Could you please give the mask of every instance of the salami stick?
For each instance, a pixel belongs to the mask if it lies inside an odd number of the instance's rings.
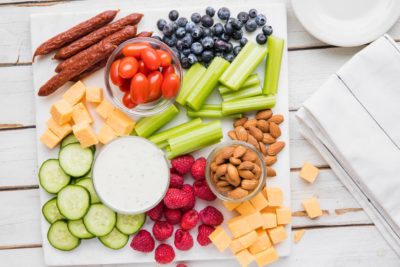
[[[83,36],[105,25],[114,19],[118,12],[118,10],[108,10],[97,15],[73,27],[68,30],[61,33],[51,38],[39,46],[34,52],[33,59],[38,55],[45,55],[69,43],[74,41]]]

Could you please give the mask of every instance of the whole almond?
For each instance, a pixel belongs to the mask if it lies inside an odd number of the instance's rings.
[[[247,142],[248,136],[248,134],[246,130],[243,126],[239,126],[235,128],[235,132],[238,139],[238,140]]]
[[[221,193],[226,193],[230,192],[235,189],[233,186],[229,185],[225,186],[220,186],[218,187],[217,185],[217,190]]]
[[[241,178],[242,177],[244,179],[255,179],[255,176],[253,172],[248,170],[239,170],[238,172]]]
[[[248,149],[244,155],[243,155],[241,159],[243,160],[241,161],[248,161],[255,162],[257,160],[257,156],[252,150]]]
[[[254,174],[254,179],[259,179],[261,175],[261,168],[257,165],[255,165],[254,169],[252,171]]]
[[[212,162],[210,166],[210,168],[214,173],[218,167],[218,164],[216,162]]]
[[[242,157],[247,151],[247,148],[243,146],[237,146],[234,151],[233,153],[233,157],[238,158]]]
[[[259,150],[259,146],[258,142],[254,136],[250,134],[249,136],[248,134],[248,138],[247,142],[252,145],[258,150]]]
[[[227,172],[228,171],[227,181],[231,184],[236,187],[240,185],[241,180],[239,176],[238,170],[237,169],[234,165],[230,164],[228,164]]]
[[[279,141],[275,143],[270,145],[267,150],[268,154],[268,155],[272,156],[276,156],[285,146],[285,143],[281,141]]]
[[[230,163],[236,166],[236,165],[240,165],[242,161],[238,158],[233,157],[232,156],[229,160]]]
[[[211,178],[212,182],[216,184],[219,180],[217,176],[216,177],[215,173],[212,173]]]
[[[259,129],[255,127],[251,126],[249,129],[249,133],[258,141],[262,141],[263,139],[263,132]]]
[[[272,156],[268,155],[264,157],[264,161],[267,166],[272,166],[275,162],[276,164],[277,158],[276,156]]]
[[[272,122],[270,122],[269,125],[269,130],[272,137],[277,138],[281,136],[281,132],[280,128],[276,123]]]
[[[263,142],[259,142],[259,145],[261,153],[265,156],[266,154],[267,156],[267,149],[264,143]]]
[[[244,124],[243,127],[247,129],[249,129],[251,127],[255,127],[257,124],[257,120],[255,119],[249,119],[251,120],[247,120]]]
[[[273,113],[272,114],[272,110],[268,109],[260,111],[256,114],[256,119],[261,120],[259,119],[267,120],[271,117]]]
[[[225,175],[227,173],[227,169],[228,165],[226,164],[222,164],[221,166],[220,164],[215,172],[216,177],[218,178]]]
[[[257,180],[252,180],[244,179],[243,181],[242,179],[241,186],[242,188],[248,190],[254,190],[258,185],[259,181]]]
[[[218,165],[220,165],[224,163],[225,161],[225,159],[221,153],[218,153],[214,159],[214,162]]]
[[[228,136],[229,136],[231,140],[238,140],[238,138],[235,131],[233,130],[232,130],[228,132]]]
[[[217,182],[216,185],[218,187],[224,187],[230,185],[229,182],[222,180],[221,180]]]
[[[249,171],[253,170],[256,164],[250,161],[244,161],[238,166],[238,170],[251,170]]]
[[[279,124],[283,122],[284,120],[284,119],[283,115],[273,115],[272,117],[267,120],[270,122],[274,122],[275,124]]]
[[[229,192],[228,191],[228,196],[235,199],[240,199],[246,197],[249,193],[248,191],[240,187],[237,187],[237,188]]]
[[[233,156],[233,152],[235,149],[236,148],[232,146],[228,146],[223,148],[222,148],[219,153],[221,154],[224,159],[228,159]]]
[[[263,136],[263,140],[261,141],[265,144],[272,144],[276,142],[276,139],[273,137],[268,133],[264,133]]]
[[[240,126],[242,126],[247,122],[248,118],[246,117],[245,117],[235,120],[234,125],[233,123],[234,128]]]
[[[276,171],[271,167],[267,167],[267,177],[272,177],[276,176]]]
[[[263,132],[265,133],[269,132],[269,125],[268,121],[264,120],[258,120],[257,123],[257,125],[256,125],[258,129],[259,129]]]

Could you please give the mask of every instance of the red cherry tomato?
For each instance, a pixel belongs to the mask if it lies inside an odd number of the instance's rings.
[[[125,93],[122,99],[122,101],[125,106],[126,107],[130,109],[134,108],[137,105],[132,101],[131,96],[131,95],[128,91],[127,93]]]
[[[122,54],[125,56],[132,56],[138,58],[140,58],[141,54],[141,51],[145,48],[151,47],[151,45],[147,43],[130,43],[132,44],[127,44],[122,50]]]
[[[110,74],[110,78],[113,84],[117,86],[121,86],[123,84],[124,80],[123,78],[119,76],[119,72],[118,71],[121,60],[116,60],[111,64],[110,71],[109,76]]]
[[[175,73],[175,69],[174,69],[173,65],[168,65],[170,66],[164,67],[163,66],[162,73],[164,77],[169,74],[171,73]]]
[[[143,73],[141,74],[148,75],[149,73],[151,71],[147,69],[143,61],[141,60],[139,60],[138,63],[139,63],[139,67],[138,72]]]
[[[142,73],[138,73],[132,78],[130,88],[131,99],[136,103],[139,104],[145,103],[148,99],[149,95],[149,86],[147,77],[143,74]]]
[[[141,57],[146,67],[150,70],[158,70],[161,64],[161,62],[160,58],[156,52],[157,51],[152,48],[148,47],[142,50],[141,51]]]
[[[161,87],[163,80],[163,75],[158,71],[153,71],[147,76],[149,84],[149,97],[148,101],[152,101],[156,100],[161,97]]]
[[[163,97],[169,99],[169,98],[173,98],[177,93],[178,90],[180,86],[180,81],[179,76],[173,73],[166,75],[164,78],[161,89],[162,89],[162,93]]]
[[[128,92],[130,92],[130,79],[124,79],[123,84],[120,86],[119,87],[120,90],[125,93]]]
[[[129,56],[121,59],[118,69],[119,76],[125,79],[129,79],[133,77],[137,72],[139,67],[137,59],[134,57]]]
[[[161,63],[161,67],[166,67],[170,65],[171,65],[171,61],[172,61],[171,57],[169,53],[163,50],[159,50],[161,49],[157,50],[156,51],[156,52],[158,55],[160,59]]]

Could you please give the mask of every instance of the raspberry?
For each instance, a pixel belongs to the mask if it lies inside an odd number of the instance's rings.
[[[189,172],[195,160],[194,160],[193,156],[188,154],[189,155],[185,155],[172,159],[171,162],[172,167],[178,172],[176,173],[183,175]]]
[[[194,208],[195,204],[195,197],[194,190],[192,186],[188,184],[184,184],[182,188],[182,190],[188,193],[188,197],[189,199],[188,204],[181,208],[182,211],[185,212]]]
[[[187,267],[187,265],[185,264],[177,264],[176,267]]]
[[[217,209],[216,208],[211,206],[208,206],[199,212],[199,217],[202,222],[207,225],[210,225],[215,226],[219,225],[223,222],[224,218],[222,213]]]
[[[212,201],[216,199],[216,197],[209,187],[208,186],[205,180],[200,180],[202,181],[198,181],[194,182],[193,186],[195,194],[198,198],[209,201]]]
[[[182,190],[175,188],[169,188],[164,198],[164,205],[171,209],[178,209],[184,207],[189,203],[190,199],[190,198],[189,194]]]
[[[163,241],[167,239],[172,235],[173,231],[173,226],[169,223],[165,221],[158,221],[154,223],[152,230],[154,237],[156,240]]]
[[[181,189],[183,185],[184,181],[183,177],[178,174],[172,173],[171,172],[170,179],[170,183],[169,187],[172,188],[176,188]]]
[[[201,157],[196,160],[192,166],[191,171],[191,173],[192,177],[196,180],[204,180],[205,178],[206,159],[203,157]]]
[[[159,203],[154,207],[150,210],[145,213],[154,221],[158,221],[157,220],[161,219],[163,212],[164,208],[164,204],[162,200],[160,203]]]
[[[134,237],[131,242],[130,247],[135,250],[137,251],[144,252],[149,252],[153,251],[155,246],[155,242],[153,238],[150,233],[146,230],[140,230]]]
[[[180,224],[183,229],[185,230],[189,230],[195,227],[197,224],[199,217],[198,212],[195,210],[190,210],[183,214],[182,219]]]
[[[184,251],[186,251],[192,248],[193,246],[193,239],[189,232],[182,229],[178,229],[175,233],[175,235],[174,244],[177,249]]]
[[[167,244],[161,244],[156,248],[155,253],[155,259],[158,263],[163,264],[167,264],[173,261],[175,257],[175,253],[172,247],[173,246],[171,246]]]
[[[178,209],[170,209],[166,208],[164,212],[164,216],[167,222],[168,222],[173,225],[178,224],[181,220],[182,216],[182,212]]]
[[[198,232],[197,239],[198,243],[202,246],[206,246],[210,244],[211,242],[210,238],[209,240],[209,235],[216,229],[212,226],[203,224],[198,227]]]

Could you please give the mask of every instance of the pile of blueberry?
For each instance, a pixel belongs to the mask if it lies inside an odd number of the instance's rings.
[[[225,7],[220,8],[217,12],[213,7],[207,7],[205,16],[198,13],[192,13],[190,20],[184,17],[179,17],[179,13],[175,10],[171,10],[168,16],[170,21],[169,23],[164,19],[157,20],[157,27],[162,33],[162,38],[158,36],[152,36],[162,41],[172,48],[180,60],[182,67],[186,69],[196,62],[200,62],[207,66],[214,57],[220,56],[231,62],[247,42],[247,38],[243,37],[243,30],[250,32],[256,31],[258,27],[262,27],[262,31],[255,37],[258,44],[265,44],[269,35],[273,32],[272,26],[266,25],[267,20],[264,14],[258,14],[257,9],[251,9],[247,12],[242,11],[237,14],[236,18],[232,17],[229,9]],[[218,17],[223,23],[220,22],[214,23],[214,16],[216,12]],[[236,45],[231,41],[237,41]]]

